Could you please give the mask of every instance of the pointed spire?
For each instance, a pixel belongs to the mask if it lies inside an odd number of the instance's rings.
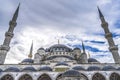
[[[99,17],[104,17],[99,7],[97,6],[99,14]]]
[[[60,44],[59,38],[58,40],[58,44]]]
[[[20,4],[20,2],[16,10],[12,19],[12,21],[15,21],[16,22],[18,16]]]
[[[85,47],[83,42],[82,40],[82,45],[83,53],[85,53]]]
[[[33,40],[32,42],[29,55],[27,56],[30,58],[32,58],[33,46]]]

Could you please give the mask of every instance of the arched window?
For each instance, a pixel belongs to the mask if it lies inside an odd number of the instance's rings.
[[[62,74],[61,74],[57,76],[56,80],[62,80]]]
[[[120,80],[120,75],[116,73],[112,73],[110,77],[110,80]]]
[[[86,76],[83,74],[80,75],[80,80],[88,80],[87,76]]]
[[[93,75],[92,80],[105,80],[105,78],[102,74],[98,73],[97,73]]]
[[[21,80],[33,80],[31,76],[27,74],[26,74],[22,76],[18,79]]]
[[[14,80],[12,76],[8,74],[6,75],[4,75],[0,80]]]
[[[37,79],[40,80],[53,80],[46,74],[44,74],[42,75]]]

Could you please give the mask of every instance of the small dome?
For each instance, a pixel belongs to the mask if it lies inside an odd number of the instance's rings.
[[[66,63],[64,62],[60,62],[58,63],[54,66],[61,66],[59,65],[70,66]]]
[[[25,59],[21,62],[24,63],[33,63],[34,61],[33,60],[28,58],[29,59]]]
[[[1,72],[4,70],[0,69],[0,73]]]
[[[101,70],[100,67],[94,66],[90,66],[90,68],[89,66],[87,70],[90,71]]]
[[[117,69],[112,66],[106,66],[102,68],[102,70],[107,71],[115,70]]]
[[[47,66],[43,66],[45,67],[40,67],[39,71],[52,71],[52,68]]]
[[[89,58],[88,61],[88,63],[99,63],[99,61],[95,60],[97,59]]]
[[[20,70],[18,68],[14,67],[10,67],[6,69],[5,68],[4,72],[19,72]]]
[[[40,50],[45,50],[45,49],[41,47],[42,48],[37,49]]]
[[[69,70],[65,72],[64,72],[62,76],[65,77],[80,77],[80,73],[78,71],[74,70]]]
[[[32,67],[26,67],[21,70],[23,71],[36,71],[36,69]]]
[[[80,66],[76,66],[72,68],[73,70],[84,71],[86,70],[82,67]]]
[[[79,50],[81,49],[77,47],[75,48],[73,49],[75,50]]]
[[[120,66],[119,68],[116,70],[120,70]]]

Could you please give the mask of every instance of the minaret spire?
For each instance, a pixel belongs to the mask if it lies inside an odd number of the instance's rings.
[[[82,45],[83,53],[87,53],[85,51],[85,47],[83,42],[82,40]]]
[[[99,17],[104,17],[101,11],[98,6],[97,6],[99,14]]]
[[[20,4],[20,2],[16,10],[12,19],[12,21],[15,21],[16,22],[18,16]]]
[[[10,47],[10,45],[9,47],[12,37],[13,39],[14,33],[13,32],[15,27],[17,24],[16,20],[17,20],[18,15],[19,11],[19,8],[20,4],[19,4],[14,14],[12,19],[9,24],[9,28],[7,32],[5,34],[5,39],[3,43],[4,44],[0,46],[0,64],[4,64],[5,59],[8,51],[9,51]]]
[[[30,58],[32,58],[33,54],[32,56],[33,48],[33,40],[32,42],[29,55],[27,56]]]
[[[112,37],[112,33],[109,31],[108,24],[105,20],[103,15],[99,8],[98,6],[98,8],[99,16],[101,21],[101,25],[104,30],[105,34],[105,38],[107,39],[109,45],[109,49],[113,56],[115,63],[120,63],[120,57],[118,51],[118,46],[116,46]]]
[[[88,63],[87,56],[85,49],[85,47],[83,41],[82,42],[82,47],[83,51],[82,56],[82,63]]]

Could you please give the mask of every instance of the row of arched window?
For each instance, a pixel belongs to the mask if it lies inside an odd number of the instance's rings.
[[[97,73],[93,75],[92,80],[106,80],[106,79],[102,74],[98,73]],[[33,79],[29,74],[25,74],[21,76],[18,80],[33,80]],[[120,75],[116,73],[112,73],[109,80],[120,80]],[[40,76],[37,80],[53,80],[48,76],[50,75],[44,74]],[[11,75],[7,74],[3,76],[0,80],[14,80],[14,79]],[[60,75],[55,79],[58,80],[67,80],[67,79],[62,77],[62,74]],[[81,77],[82,79],[83,80],[90,80],[86,77],[88,76],[82,75]],[[81,79],[77,79],[77,80],[81,80]],[[68,79],[71,80],[73,79]]]

